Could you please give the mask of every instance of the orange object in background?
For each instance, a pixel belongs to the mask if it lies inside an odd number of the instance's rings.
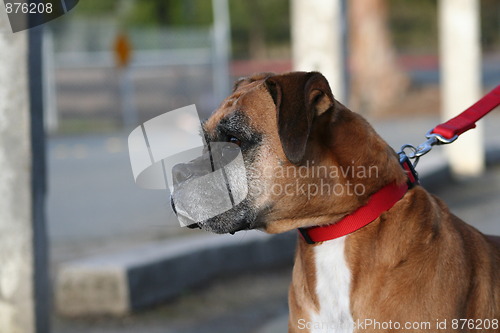
[[[122,68],[127,67],[130,62],[132,51],[132,46],[127,35],[123,32],[118,34],[115,40],[114,47],[115,60],[117,67]]]

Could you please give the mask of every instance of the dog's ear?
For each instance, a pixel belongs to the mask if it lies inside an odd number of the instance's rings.
[[[264,80],[270,77],[275,75],[274,73],[270,72],[264,72],[260,73],[254,74],[253,75],[246,77],[239,78],[235,83],[234,83],[232,92],[234,93],[238,89],[256,81]]]
[[[289,161],[295,164],[299,164],[305,155],[306,147],[314,118],[326,112],[334,106],[334,99],[328,83],[325,77],[321,74],[317,72],[293,72],[287,74],[267,78],[265,82],[268,90],[276,106],[277,114],[278,132],[284,152]]]

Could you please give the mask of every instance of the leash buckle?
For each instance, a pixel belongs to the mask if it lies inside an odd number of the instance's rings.
[[[416,147],[416,149],[414,155],[415,158],[418,158],[426,154],[432,150],[433,146],[439,144],[438,138],[435,136],[429,136],[425,135],[428,139],[428,140]]]
[[[416,167],[420,157],[426,154],[432,150],[433,146],[438,145],[448,144],[454,142],[458,137],[458,135],[454,135],[452,138],[448,139],[437,133],[433,133],[433,128],[426,133],[427,141],[421,144],[416,147],[410,144],[406,144],[401,147],[401,152],[404,153],[405,149],[410,151],[406,156],[411,159],[415,159],[414,167]]]
[[[454,135],[452,138],[448,139],[437,133],[433,133],[433,129],[432,129],[427,132],[426,137],[428,140],[420,145],[416,147],[415,157],[420,157],[424,155],[430,151],[433,147],[434,145],[438,145],[447,144],[454,142],[458,137],[458,135]]]

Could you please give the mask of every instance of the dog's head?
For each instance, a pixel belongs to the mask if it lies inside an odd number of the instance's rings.
[[[363,118],[352,112],[335,100],[326,79],[318,72],[293,72],[281,75],[262,73],[237,81],[232,93],[203,125],[203,131],[207,142],[226,142],[233,147],[238,146],[244,161],[244,172],[238,176],[246,177],[246,181],[239,182],[233,179],[232,184],[246,194],[245,198],[230,209],[199,223],[194,221],[188,224],[219,233],[230,233],[246,229],[261,229],[271,233],[283,232],[294,228],[333,223],[366,203],[371,194],[390,182],[404,183],[406,179],[395,152],[380,138]],[[186,207],[198,205],[201,197],[208,195],[202,191],[187,191],[187,185],[194,177],[212,172],[207,161],[211,158],[208,153],[191,163],[176,166],[173,171],[173,178],[177,185],[173,195],[174,201],[183,203]]]

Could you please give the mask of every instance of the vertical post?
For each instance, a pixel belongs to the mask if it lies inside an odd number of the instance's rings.
[[[25,332],[34,332],[34,305],[32,280],[33,266],[31,199],[30,170],[31,164],[30,147],[28,90],[27,73],[27,33],[12,34],[8,25],[8,20],[2,8],[0,24],[0,171],[0,256],[0,332],[4,333]]]
[[[132,47],[128,35],[124,32],[120,32],[115,39],[114,50],[115,60],[118,72],[119,90],[122,112],[123,126],[127,129],[131,129],[137,125],[139,121],[135,100],[131,65],[132,51]]]
[[[127,65],[118,69],[118,74],[120,97],[122,112],[123,125],[125,129],[130,130],[139,124],[139,116],[137,110],[135,98],[135,91],[133,81],[131,65]]]
[[[40,63],[40,30],[24,31],[12,34],[6,12],[1,8],[0,13],[0,205],[0,333],[46,333],[49,329],[49,319],[47,259],[44,219],[44,138],[43,134]]]
[[[439,25],[441,77],[442,117],[447,120],[455,116],[479,99],[481,95],[481,60],[479,0],[439,0]],[[455,143],[445,148],[454,175],[460,177],[474,176],[478,175],[484,170],[485,160],[485,152],[483,138],[482,127],[480,123],[477,128],[464,134]]]
[[[44,29],[43,38],[42,56],[43,70],[43,77],[44,107],[45,131],[48,133],[54,133],[58,128],[59,122],[56,93],[55,75],[54,52],[54,48],[53,33],[48,29]]]
[[[221,102],[229,93],[230,87],[229,59],[231,51],[230,42],[230,20],[228,2],[227,0],[212,0],[213,15],[214,23],[213,29],[214,41],[213,79],[214,91],[214,95],[217,103]]]
[[[34,272],[31,277],[33,280],[35,308],[35,333],[48,333],[50,329],[50,315],[51,311],[49,274],[48,245],[46,222],[45,200],[46,188],[46,163],[45,146],[44,105],[43,44],[43,25],[28,30],[29,37],[28,44],[28,65],[30,128],[31,160],[31,192],[32,202],[31,206],[32,218],[32,226],[33,266]]]
[[[339,100],[345,102],[346,96],[346,82],[344,57],[346,24],[345,23],[346,18],[344,4],[343,0],[292,0],[291,16],[292,20],[292,50],[294,66],[294,70],[317,71],[322,72],[328,80],[335,96]]]

